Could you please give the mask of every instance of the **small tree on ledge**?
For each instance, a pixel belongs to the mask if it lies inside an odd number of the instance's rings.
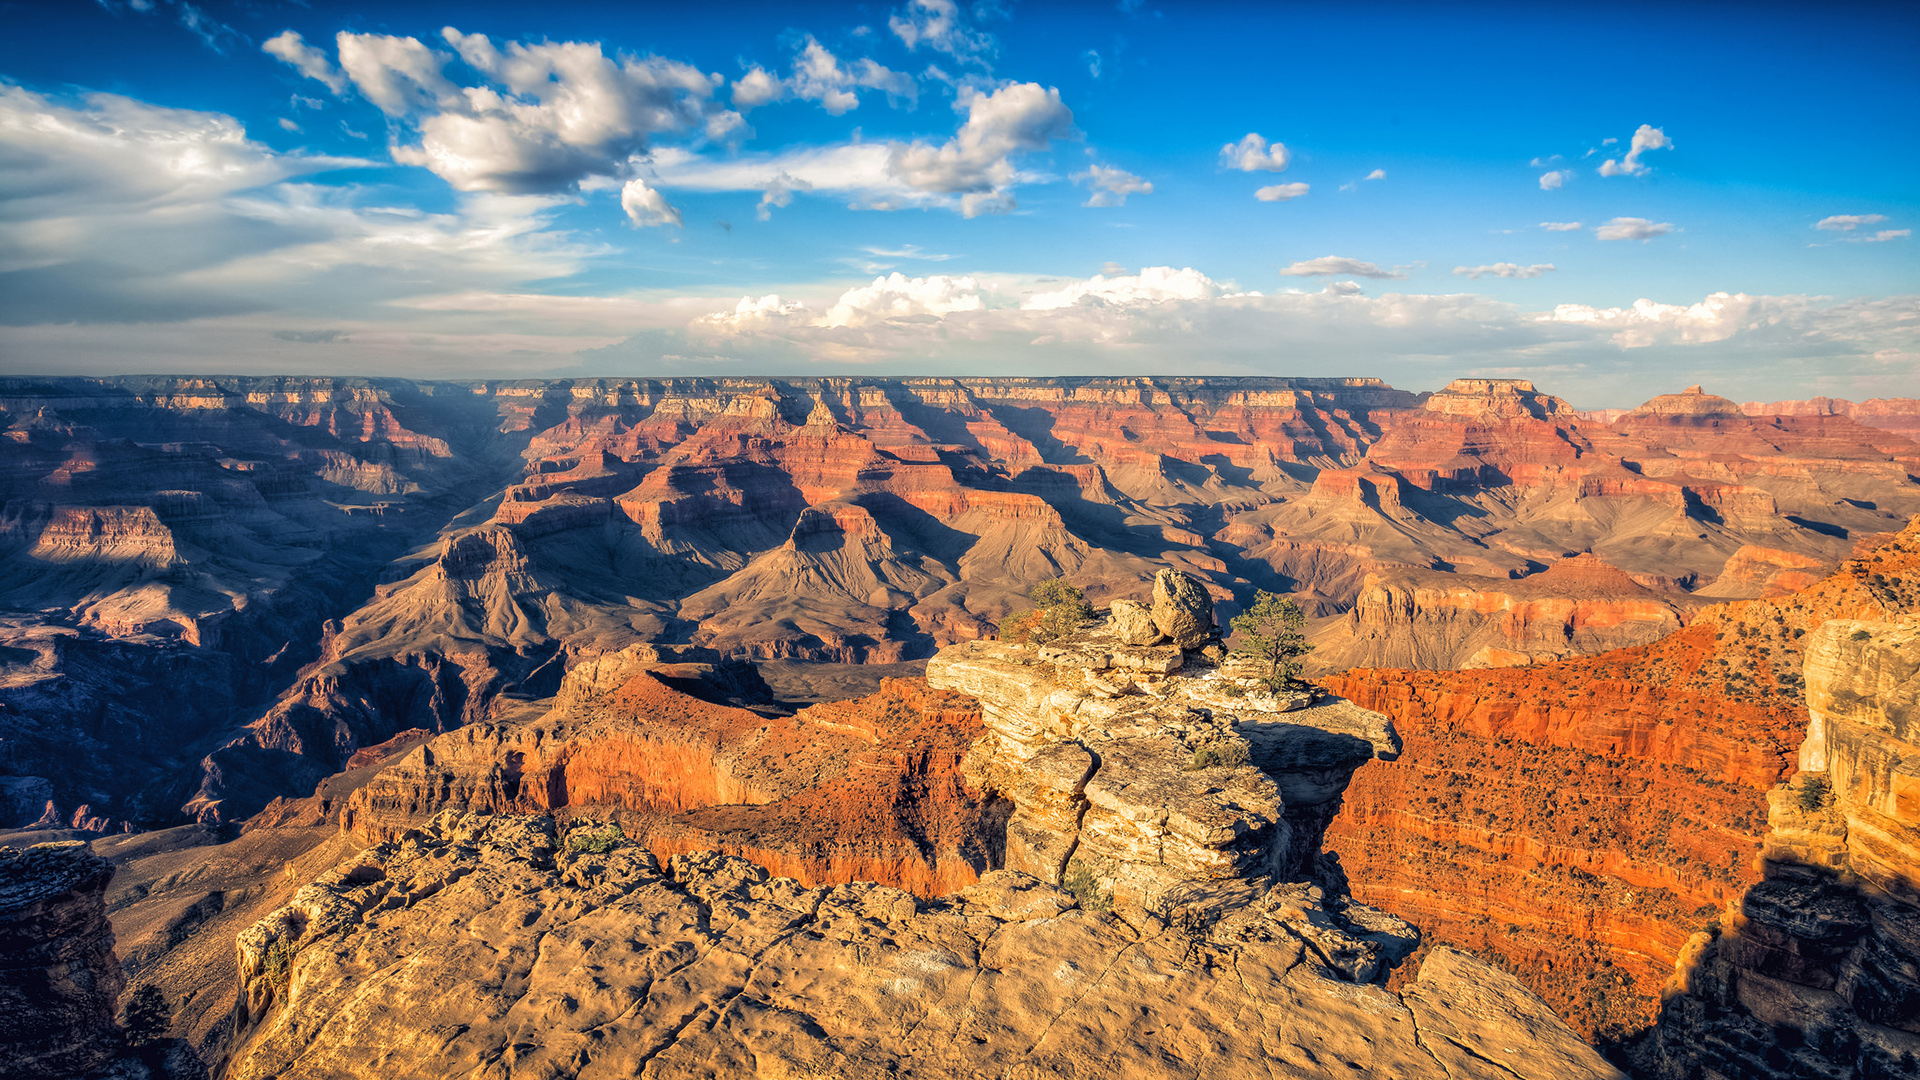
[[[1081,591],[1062,579],[1053,579],[1036,584],[1028,595],[1039,607],[1010,616],[999,625],[998,634],[1002,639],[1019,643],[1041,644],[1073,633],[1083,621],[1093,616],[1093,611]]]
[[[1315,648],[1304,639],[1305,612],[1291,599],[1259,589],[1254,605],[1231,620],[1230,626],[1238,641],[1232,646],[1235,654],[1252,658],[1264,666],[1263,681],[1271,691],[1278,693],[1296,684],[1301,670],[1301,659]]]

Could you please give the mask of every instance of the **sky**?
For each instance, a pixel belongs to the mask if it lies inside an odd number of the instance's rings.
[[[775,374],[1375,376],[1416,391],[1468,376],[1524,377],[1582,407],[1624,407],[1695,381],[1737,400],[1920,395],[1920,6],[1172,3],[907,0],[895,3],[568,4],[133,0],[0,3],[0,373],[303,373],[455,378]]]

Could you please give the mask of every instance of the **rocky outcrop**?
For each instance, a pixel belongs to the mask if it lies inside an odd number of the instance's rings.
[[[645,1077],[1121,1075],[1167,1077],[1609,1078],[1620,1076],[1505,974],[1455,952],[1435,952],[1404,996],[1353,980],[1327,896],[1314,886],[1194,896],[1171,922],[1130,923],[1091,910],[1068,893],[1014,871],[998,871],[936,902],[870,883],[810,888],[725,855],[678,854],[663,866],[639,847],[580,844],[545,819],[445,812],[401,842],[378,845],[342,863],[238,938],[237,1044],[225,1074],[233,1078],[362,1076],[375,1046],[382,1075],[401,1078],[451,1075]],[[1406,934],[1389,920],[1372,933],[1380,939]]]
[[[1764,876],[1681,954],[1659,1024],[1632,1049],[1638,1069],[1650,1077],[1691,1077],[1705,1071],[1734,1080],[1792,1074],[1858,1078],[1913,1075],[1920,1056],[1920,806],[1913,713],[1920,698],[1920,616],[1893,621],[1833,620],[1816,630],[1806,658],[1807,695],[1812,719],[1795,781],[1769,793],[1771,832],[1762,855]]]
[[[1154,624],[1171,644],[1183,650],[1196,650],[1213,640],[1216,634],[1213,612],[1213,599],[1199,583],[1189,576],[1176,570],[1166,569],[1158,572],[1154,578],[1151,611]]]
[[[1816,397],[1805,401],[1747,402],[1740,407],[1747,415],[1759,417],[1784,416],[1845,416],[1859,424],[1894,433],[1912,441],[1920,442],[1920,398],[1875,398],[1860,402],[1822,397]]]
[[[1158,911],[1185,886],[1267,875],[1288,881],[1312,875],[1324,832],[1355,769],[1376,756],[1398,754],[1399,739],[1385,718],[1337,699],[1319,700],[1309,691],[1277,700],[1236,669],[1169,645],[1143,647],[1124,644],[1105,626],[1092,625],[1042,646],[983,641],[948,648],[928,663],[929,685],[964,692],[980,702],[986,734],[970,750],[964,768],[971,787],[1009,800],[1014,808],[1006,824],[1006,866],[1093,896],[1133,919]]]
[[[23,850],[0,846],[0,1073],[23,1080],[62,1080],[105,1067],[121,1049],[121,1034],[114,1021],[116,1003],[125,984],[102,897],[113,870],[79,841],[35,845]]]

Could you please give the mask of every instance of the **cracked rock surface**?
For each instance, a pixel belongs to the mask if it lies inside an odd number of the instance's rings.
[[[677,855],[664,870],[638,846],[575,854],[549,818],[445,812],[405,837],[352,857],[239,938],[241,1009],[229,1077],[580,1077],[1359,1077],[1540,1079],[1619,1076],[1512,978],[1460,953],[1437,951],[1404,998],[1336,970],[1312,935],[1330,908],[1311,886],[1221,893],[1205,918],[1138,924],[1079,908],[1071,895],[1019,872],[999,871],[940,901],[869,883],[810,889],[727,855]]]

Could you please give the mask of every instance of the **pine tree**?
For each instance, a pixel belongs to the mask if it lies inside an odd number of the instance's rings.
[[[163,992],[154,984],[143,984],[129,995],[122,1015],[122,1025],[130,1045],[136,1048],[151,1046],[166,1039],[170,1028],[171,1013]]]
[[[1280,692],[1296,682],[1300,672],[1302,658],[1315,648],[1305,640],[1305,612],[1292,600],[1260,589],[1253,606],[1232,619],[1230,625],[1238,640],[1232,649],[1236,654],[1253,658],[1267,668],[1262,678],[1271,691]]]

